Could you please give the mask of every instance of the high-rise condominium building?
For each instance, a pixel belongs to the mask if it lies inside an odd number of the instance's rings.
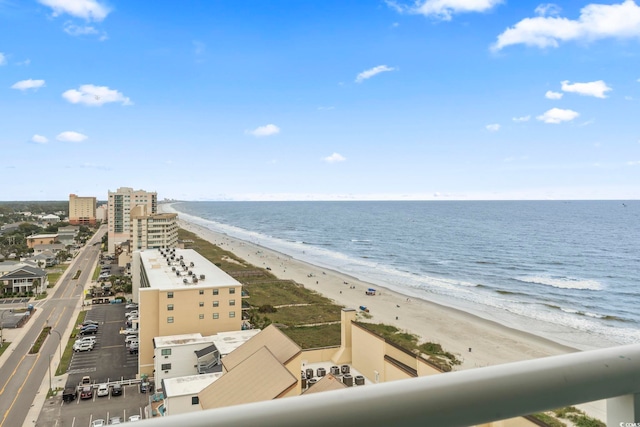
[[[121,187],[114,192],[108,191],[108,249],[109,253],[114,254],[116,245],[129,240],[131,223],[130,212],[136,206],[143,205],[147,207],[147,212],[153,214],[157,214],[157,193],[140,190],[135,191],[131,188],[125,187]]]
[[[191,249],[158,249],[133,252],[132,271],[133,298],[139,305],[139,373],[153,376],[154,362],[154,338],[199,332],[203,335],[212,335],[219,332],[238,331],[242,329],[243,292],[241,284],[198,253]]]
[[[96,221],[96,197],[80,197],[74,194],[70,194],[69,199],[69,223],[73,225],[95,225]]]
[[[130,214],[131,219],[130,248],[131,251],[150,249],[173,248],[177,246],[178,240],[177,213],[163,213],[149,214],[146,205],[139,205],[131,209]]]

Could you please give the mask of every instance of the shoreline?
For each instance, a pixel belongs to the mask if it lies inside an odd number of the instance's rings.
[[[362,305],[369,307],[371,318],[366,322],[390,324],[418,336],[421,342],[428,341],[438,343],[447,351],[455,354],[463,363],[453,368],[457,370],[500,364],[579,351],[575,348],[483,318],[459,309],[450,307],[420,298],[408,296],[375,283],[365,281],[341,272],[318,266],[266,247],[221,233],[184,219],[179,216],[178,221],[179,226],[232,253],[257,267],[270,268],[272,274],[281,279],[292,280],[331,299],[340,305],[357,309]],[[375,296],[368,296],[364,293],[371,286],[378,291]]]

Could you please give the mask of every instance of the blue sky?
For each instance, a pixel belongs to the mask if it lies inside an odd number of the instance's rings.
[[[158,192],[159,197],[192,200],[427,199],[640,199],[640,5],[633,0],[542,3],[523,0],[315,1],[203,1],[0,0],[0,141],[4,182],[0,194],[2,200],[64,200],[71,193],[105,199],[108,191],[123,186]]]

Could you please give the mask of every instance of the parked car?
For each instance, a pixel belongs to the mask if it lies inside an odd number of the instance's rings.
[[[120,417],[112,417],[110,420],[109,424],[112,425],[114,425],[121,424],[121,420]]]
[[[97,396],[100,397],[108,396],[109,394],[109,388],[107,384],[100,384],[98,387],[97,392]]]
[[[149,383],[147,382],[141,382],[139,388],[140,386],[140,392],[143,393],[147,393],[147,392],[149,389]]]
[[[87,329],[89,330],[84,330],[80,331],[79,335],[84,336],[89,335],[93,335],[97,334],[98,329]]]
[[[125,305],[125,309],[138,309],[138,304],[136,303],[129,303]]]
[[[132,342],[133,341],[138,341],[138,335],[127,335],[125,339],[125,344],[128,344]]]
[[[93,393],[92,388],[91,386],[84,386],[80,394],[80,398],[83,399],[90,399],[93,397]]]
[[[76,387],[69,387],[65,388],[62,395],[63,401],[67,403],[71,402],[77,398],[78,396],[78,392]]]
[[[128,345],[130,346],[128,347],[130,355],[131,354],[137,354],[139,351],[139,346],[138,342],[134,342]]]
[[[123,390],[121,385],[116,383],[116,384],[113,385],[111,389],[111,396],[118,396],[122,395],[122,390]]]
[[[97,420],[93,420],[91,424],[91,427],[101,427],[105,426],[105,422],[104,419],[95,419]]]
[[[100,328],[96,325],[86,325],[88,326],[81,327],[80,331],[92,330],[96,330],[96,331]]]
[[[94,336],[85,336],[83,337],[77,338],[74,344],[86,343],[86,342],[95,344],[97,340],[98,339]]]
[[[140,332],[136,329],[130,328],[128,328],[124,330],[124,333],[128,335],[134,334],[136,335]]]
[[[94,344],[90,342],[81,342],[83,343],[75,344],[73,345],[73,349],[75,352],[92,351],[94,347]]]
[[[91,382],[90,376],[83,376],[81,380],[81,384],[83,385],[87,385],[92,383]]]
[[[129,422],[133,422],[140,421],[141,419],[140,415],[131,415],[128,420]]]
[[[99,323],[98,321],[90,320],[86,320],[80,325],[84,326],[91,325],[99,325]]]

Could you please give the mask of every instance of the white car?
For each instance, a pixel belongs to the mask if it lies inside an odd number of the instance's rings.
[[[125,317],[128,318],[134,317],[138,317],[139,312],[136,310],[133,311],[125,313]]]
[[[91,427],[101,427],[105,426],[105,422],[104,419],[95,419],[97,420],[93,420],[91,424]]]
[[[108,396],[109,392],[109,388],[107,384],[100,384],[98,387],[97,392],[97,396],[100,397]]]
[[[96,342],[96,337],[94,336],[86,336],[76,339],[76,340],[74,344],[88,343],[92,343],[95,344]]]
[[[73,350],[77,352],[88,351],[89,351],[93,350],[94,346],[94,344],[90,342],[81,342],[83,343],[75,344],[73,346]]]
[[[138,341],[138,335],[127,335],[125,339],[125,344],[128,344],[134,341]]]
[[[138,304],[136,303],[129,303],[125,305],[125,309],[138,309]]]
[[[136,329],[128,328],[124,330],[124,333],[128,335],[135,334],[135,335],[139,334],[139,331]]]
[[[140,421],[141,420],[141,416],[139,415],[133,415],[129,417],[128,420],[130,422]]]

